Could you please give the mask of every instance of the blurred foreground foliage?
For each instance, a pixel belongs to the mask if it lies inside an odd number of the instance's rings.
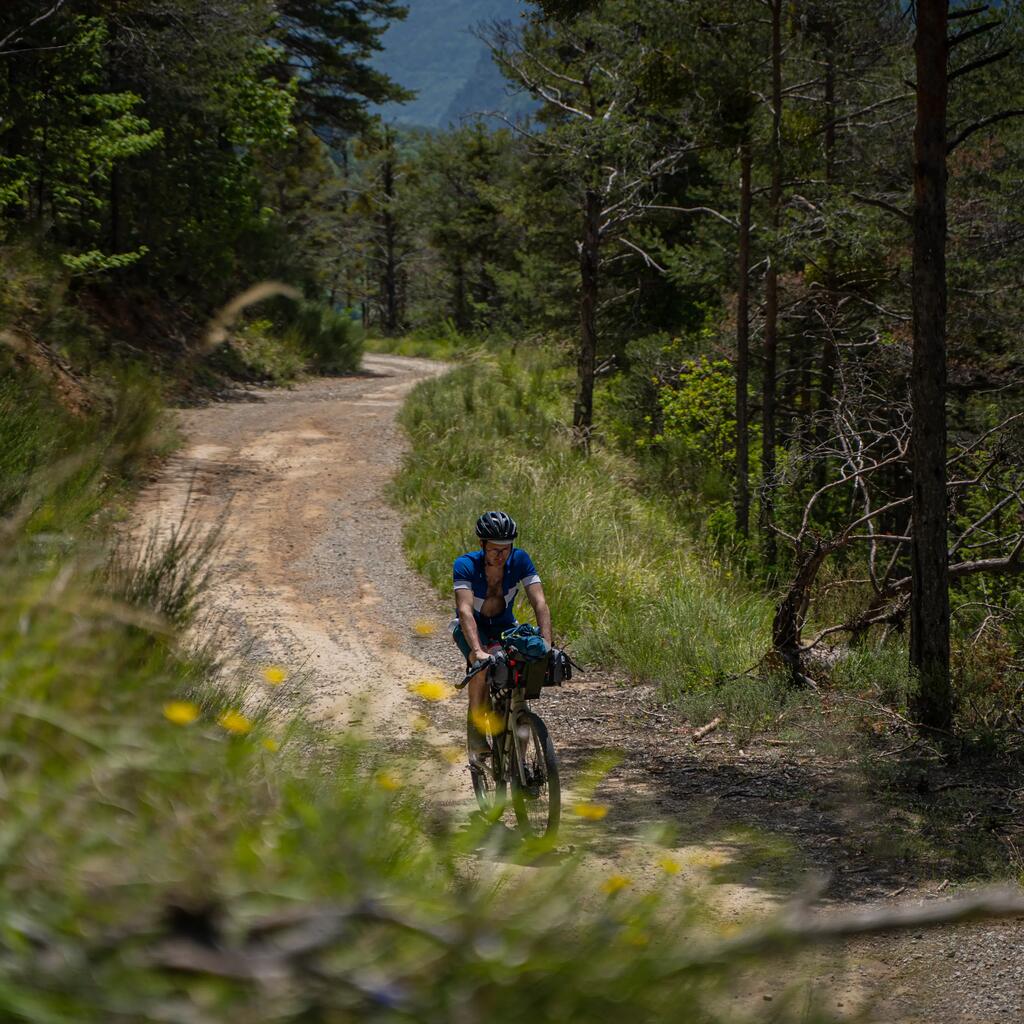
[[[370,737],[315,728],[272,708],[268,696],[287,676],[280,666],[225,668],[202,643],[201,598],[214,537],[200,536],[184,522],[140,539],[115,528],[118,499],[160,442],[156,401],[126,383],[119,404],[79,417],[55,403],[45,386],[6,393],[0,447],[8,458],[0,569],[0,1019],[38,1022],[480,1020],[498,1013],[511,1019],[590,1020],[737,1019],[729,988],[749,965],[741,950],[724,943],[700,896],[666,872],[661,894],[634,896],[628,879],[598,877],[577,858],[523,848],[483,822],[458,820],[430,801],[430,778],[447,770],[447,751],[414,741],[402,756],[386,758]],[[797,1019],[794,1005],[751,1000],[751,1018]]]

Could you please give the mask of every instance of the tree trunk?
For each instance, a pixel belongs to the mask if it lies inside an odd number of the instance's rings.
[[[455,266],[453,277],[454,286],[453,291],[454,321],[457,329],[462,333],[467,333],[470,327],[467,304],[466,287],[466,277],[464,264],[460,261]]]
[[[121,235],[120,182],[120,171],[116,164],[112,167],[109,184],[110,226],[110,251],[115,254],[121,251],[120,239]]]
[[[830,431],[828,419],[835,387],[838,355],[834,334],[838,311],[836,258],[837,254],[834,239],[830,236],[825,245],[826,268],[824,285],[826,290],[827,322],[822,346],[817,424],[815,434],[818,445],[824,445]],[[824,173],[826,193],[830,195],[835,179],[836,119],[835,92],[835,21],[831,16],[825,27],[825,53],[824,110],[825,120],[824,143]],[[815,490],[821,489],[827,481],[828,460],[822,456],[816,463],[814,480]]]
[[[748,133],[740,144],[740,196],[737,276],[736,437],[735,525],[738,532],[746,538],[749,528],[749,434],[748,411],[749,363],[749,286],[751,195],[751,150]]]
[[[781,68],[782,57],[781,34],[781,14],[782,0],[771,0],[772,132],[770,152],[771,177],[769,199],[769,221],[771,229],[771,247],[765,285],[764,365],[762,408],[763,431],[762,446],[762,466],[763,470],[761,515],[763,530],[763,548],[765,560],[769,567],[774,565],[777,554],[776,538],[772,528],[774,508],[774,487],[776,435],[776,388],[778,332],[778,234],[781,222],[781,206],[783,159],[781,141],[782,95]]]
[[[806,682],[802,667],[802,631],[810,601],[811,590],[821,566],[833,549],[814,536],[811,551],[798,551],[796,555],[796,571],[784,597],[777,608],[772,627],[773,647],[790,671],[791,682],[798,687]]]
[[[916,125],[914,135],[914,197],[912,295],[913,318],[912,421],[911,449],[913,473],[912,528],[911,664],[919,676],[915,709],[921,724],[946,730],[950,726],[952,714],[950,675],[945,394],[946,388],[946,282],[945,259],[946,223],[946,118],[948,83],[947,0],[918,0],[916,44]]]
[[[394,335],[398,328],[397,271],[396,248],[396,227],[394,214],[391,208],[394,197],[394,164],[390,153],[384,162],[382,170],[385,202],[382,217],[385,255],[384,270],[384,327],[387,335]]]
[[[580,340],[577,365],[577,393],[574,405],[573,426],[577,441],[584,451],[589,451],[593,409],[593,397],[597,344],[596,312],[598,293],[601,199],[597,191],[588,189],[585,195],[583,237],[579,250],[580,274]]]

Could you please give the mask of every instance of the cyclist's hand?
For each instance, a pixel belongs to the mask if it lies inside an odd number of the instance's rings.
[[[471,661],[474,665],[482,661],[486,661],[490,656],[481,648],[477,648],[471,652]]]

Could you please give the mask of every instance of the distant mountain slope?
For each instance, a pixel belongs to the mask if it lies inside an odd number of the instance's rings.
[[[456,93],[442,119],[440,124],[457,123],[461,117],[475,113],[500,111],[507,116],[525,115],[537,107],[535,102],[526,92],[512,92],[508,82],[495,65],[488,51],[483,50],[471,75]]]
[[[409,13],[406,21],[392,23],[383,36],[384,51],[375,57],[373,64],[404,86],[417,91],[417,98],[407,104],[388,104],[377,109],[387,119],[410,125],[443,126],[464,112],[504,105],[504,110],[516,107],[518,103],[503,98],[504,79],[490,61],[485,46],[469,32],[475,25],[492,20],[516,20],[527,5],[519,0],[408,0]]]

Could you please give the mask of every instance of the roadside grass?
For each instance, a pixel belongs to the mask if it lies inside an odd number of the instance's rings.
[[[552,610],[557,635],[583,660],[622,668],[634,678],[659,682],[668,698],[706,689],[752,666],[761,657],[771,620],[771,605],[681,536],[667,503],[637,492],[628,460],[600,447],[587,459],[578,453],[566,428],[570,381],[543,351],[520,351],[515,359],[508,352],[476,353],[446,376],[419,384],[406,403],[401,416],[413,445],[394,486],[394,494],[407,516],[405,539],[412,562],[443,592],[449,592],[453,554],[476,547],[471,525],[484,508],[503,507],[521,523],[521,541],[538,566]]]
[[[156,457],[170,450],[174,443],[173,430],[163,416],[159,387],[132,367],[108,366],[108,377],[97,393],[97,408],[87,413],[71,413],[56,399],[45,382],[32,371],[0,365],[0,515],[13,515],[26,531],[58,541],[116,512],[116,503],[130,479]]]
[[[485,346],[485,341],[462,335],[450,322],[440,330],[419,330],[396,336],[388,336],[372,333],[366,338],[366,350],[371,352],[432,359],[447,362],[456,361]]]
[[[1023,876],[1024,833],[1007,814],[1007,784],[997,779],[1001,764],[1011,780],[1019,778],[1019,760],[986,756],[986,733],[965,732],[959,767],[946,766],[946,757],[906,725],[913,685],[902,637],[873,641],[827,652],[810,669],[820,686],[797,688],[767,657],[774,604],[688,537],[669,498],[647,489],[627,458],[597,445],[588,459],[576,452],[568,428],[572,382],[553,354],[521,348],[515,356],[498,349],[470,353],[448,375],[421,383],[408,398],[401,416],[412,445],[393,486],[393,496],[406,517],[405,539],[410,561],[444,594],[449,594],[453,555],[477,546],[471,527],[482,509],[504,507],[521,523],[521,541],[538,566],[552,610],[556,636],[582,661],[619,669],[635,679],[655,681],[680,715],[697,724],[720,716],[740,749],[764,734],[852,767],[887,819],[885,832],[864,839],[878,863],[922,876],[961,880]],[[997,675],[986,664],[958,681],[960,695],[984,707]],[[971,825],[979,816],[990,826],[981,833]],[[529,617],[529,606],[522,600],[518,614]],[[962,773],[964,786],[951,786]]]

